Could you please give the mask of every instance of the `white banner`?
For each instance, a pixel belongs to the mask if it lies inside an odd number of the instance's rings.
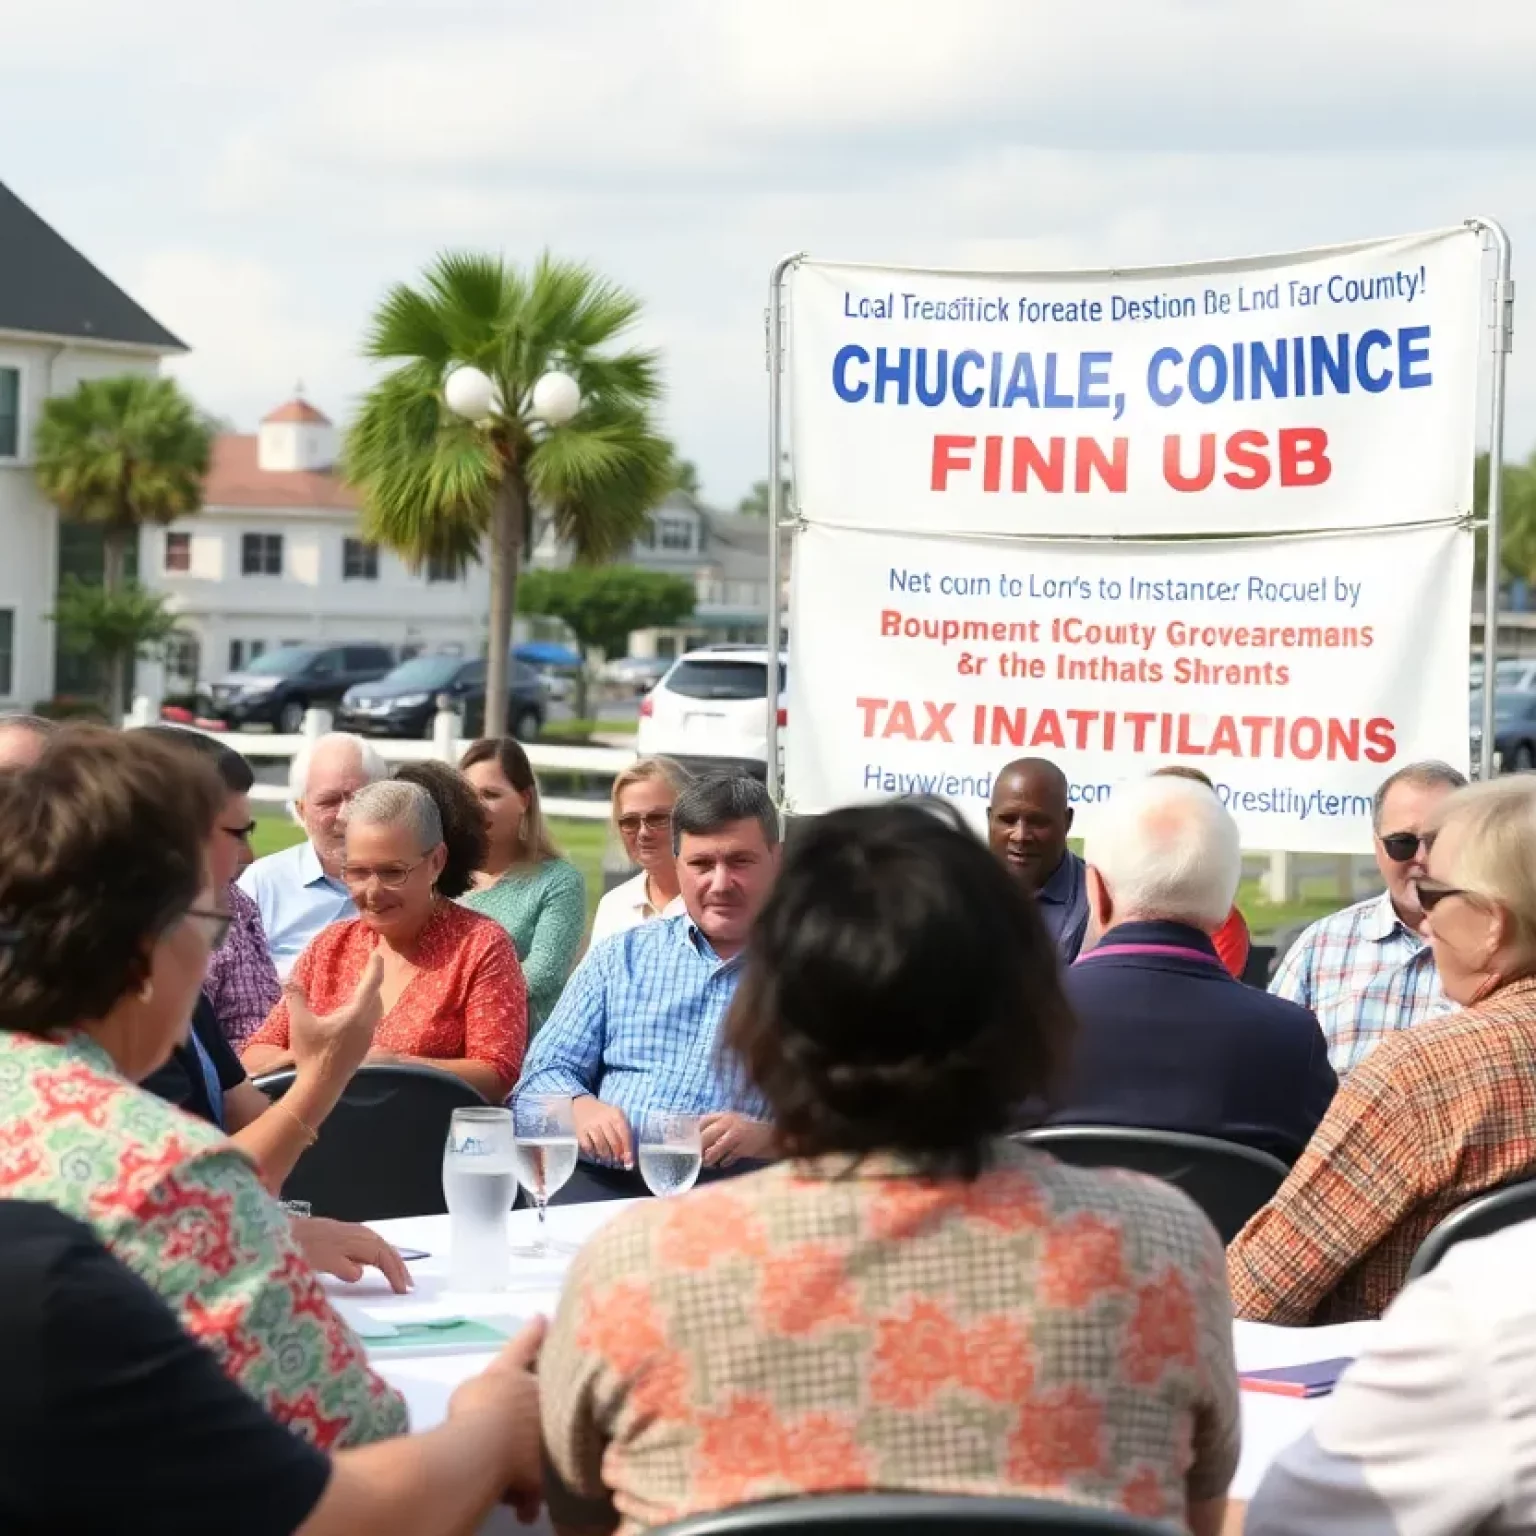
[[[1412,760],[1438,757],[1466,771],[1469,757],[1468,639],[1473,541],[1470,530],[1444,526],[1355,534],[1134,544],[967,540],[893,536],[810,526],[795,539],[785,766],[786,804],[798,814],[896,794],[930,793],[952,800],[980,826],[996,771],[1020,755],[1049,757],[1069,776],[1080,834],[1117,784],[1176,761],[1199,767],[1216,782],[1250,849],[1369,852],[1371,795],[1386,776]]]
[[[1463,228],[1280,256],[1131,271],[988,275],[802,262],[789,280],[790,380],[797,511],[809,522],[931,533],[1113,535],[1284,531],[1393,525],[1455,518],[1471,511],[1480,316],[1481,234]]]

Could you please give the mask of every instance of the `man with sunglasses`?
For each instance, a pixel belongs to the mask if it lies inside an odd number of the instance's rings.
[[[1380,786],[1374,798],[1373,823],[1376,862],[1387,890],[1319,921],[1306,930],[1280,963],[1268,990],[1312,1010],[1321,1025],[1335,1072],[1342,1078],[1387,1036],[1449,1010],[1431,953],[1419,931],[1424,917],[1415,885],[1425,874],[1428,849],[1424,834],[1442,800],[1468,782],[1459,771],[1440,761],[1412,763],[1396,771]]]

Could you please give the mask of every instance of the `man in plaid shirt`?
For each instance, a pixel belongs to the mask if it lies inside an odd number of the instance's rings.
[[[1358,903],[1311,925],[1279,965],[1269,990],[1313,1011],[1328,1043],[1331,1064],[1341,1079],[1388,1035],[1449,1011],[1431,953],[1418,931],[1423,920],[1414,885],[1424,875],[1427,851],[1422,834],[1445,797],[1468,781],[1447,763],[1420,762],[1398,769],[1376,792],[1373,816],[1376,861],[1387,888],[1383,895]]]

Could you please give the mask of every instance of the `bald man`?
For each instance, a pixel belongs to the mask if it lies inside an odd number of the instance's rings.
[[[1084,862],[1066,846],[1073,819],[1067,778],[1054,764],[1042,758],[1023,758],[1007,764],[996,777],[988,815],[988,838],[993,852],[1035,897],[1040,914],[1053,937],[1065,965],[1075,960],[1084,940],[1089,915]]]
[[[51,722],[37,717],[25,715],[0,716],[0,773],[21,770],[31,767],[41,755],[48,735],[53,728]]]

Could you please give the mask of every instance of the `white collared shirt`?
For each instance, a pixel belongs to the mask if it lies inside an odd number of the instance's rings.
[[[601,897],[595,913],[589,945],[594,946],[603,940],[661,917],[671,917],[682,913],[685,909],[681,894],[662,908],[655,907],[650,899],[647,874],[643,871]]]

